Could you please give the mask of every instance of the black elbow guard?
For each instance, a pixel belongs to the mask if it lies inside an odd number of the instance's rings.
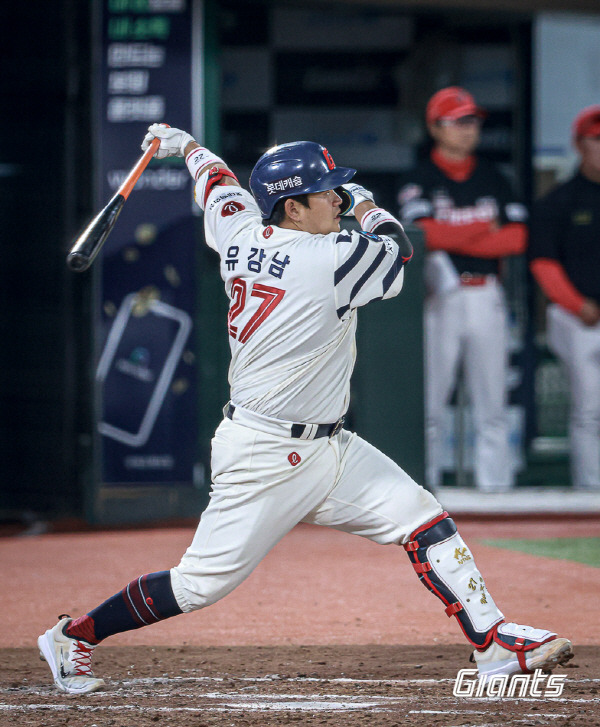
[[[401,257],[405,265],[413,256],[413,247],[402,226],[399,222],[387,220],[374,228],[373,232],[378,235],[385,235],[391,237],[398,245]]]

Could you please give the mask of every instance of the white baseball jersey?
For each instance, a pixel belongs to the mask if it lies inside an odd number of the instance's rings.
[[[206,240],[221,256],[221,272],[230,301],[228,320],[232,359],[230,369],[231,399],[234,407],[218,426],[211,444],[211,495],[192,542],[178,566],[170,570],[173,592],[181,611],[189,612],[212,604],[233,590],[287,532],[300,521],[339,529],[384,544],[406,543],[414,529],[441,516],[443,507],[394,462],[356,434],[341,428],[326,436],[306,436],[286,427],[290,424],[333,424],[345,413],[349,398],[349,382],[355,358],[356,308],[373,300],[396,296],[403,284],[403,269],[398,247],[392,239],[361,232],[343,232],[320,235],[263,225],[257,205],[250,193],[230,185],[215,187],[208,196],[205,213]],[[196,186],[196,200],[204,200],[206,174]],[[496,622],[503,617],[490,599],[485,606]],[[479,583],[482,578],[474,567],[468,574]],[[484,608],[478,600],[474,607],[478,613]]]
[[[205,225],[207,243],[221,255],[221,272],[230,301],[228,324],[232,358],[229,375],[234,414],[220,422],[211,444],[211,495],[193,540],[178,566],[171,570],[173,592],[181,609],[186,613],[212,604],[234,589],[284,535],[300,521],[331,527],[385,544],[404,542],[416,527],[438,516],[443,510],[433,496],[417,484],[398,465],[354,433],[341,429],[334,436],[294,437],[272,423],[326,424],[335,422],[345,413],[349,398],[349,382],[355,358],[356,308],[374,299],[394,297],[402,287],[403,269],[395,241],[355,231],[318,235],[276,227],[264,227],[254,197],[237,186],[218,186],[211,191],[206,202]],[[196,201],[204,199],[205,174],[196,187]]]
[[[263,225],[257,204],[249,192],[234,186],[216,186],[206,201],[205,226],[207,243],[221,255],[221,273],[230,302],[228,321],[231,361],[229,376],[232,403],[264,416],[300,423],[331,423],[343,416],[349,404],[350,379],[355,359],[356,308],[373,300],[393,297],[400,292],[403,281],[403,268],[396,243],[388,237],[345,231],[323,235]],[[197,202],[204,198],[205,178],[201,178],[196,189]]]

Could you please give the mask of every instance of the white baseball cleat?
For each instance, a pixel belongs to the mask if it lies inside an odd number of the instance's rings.
[[[533,672],[537,669],[544,671],[550,671],[556,667],[564,664],[574,656],[571,642],[565,638],[559,638],[553,632],[513,623],[501,623],[497,628],[492,642],[486,650],[473,652],[480,676],[507,675]]]
[[[91,661],[95,645],[65,635],[64,629],[73,620],[68,616],[59,616],[59,621],[53,628],[48,630],[38,638],[38,646],[40,650],[40,657],[49,664],[57,688],[67,693],[80,694],[91,692],[101,689],[105,684],[104,680],[95,677],[91,669]]]

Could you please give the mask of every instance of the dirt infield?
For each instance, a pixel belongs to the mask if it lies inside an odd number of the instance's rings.
[[[415,647],[374,645],[370,646],[202,647],[111,647],[97,654],[97,673],[108,674],[106,691],[84,696],[64,696],[48,685],[48,673],[33,649],[4,649],[0,656],[0,724],[34,727],[150,727],[158,724],[167,727],[272,727],[287,725],[346,727],[424,727],[534,725],[584,727],[600,725],[600,650],[595,647],[580,647],[575,661],[556,672],[568,675],[561,698],[524,698],[454,697],[452,690],[458,667],[469,666],[467,646]]]
[[[600,622],[597,605],[600,588],[600,569],[576,563],[536,557],[481,545],[480,538],[599,536],[600,523],[595,520],[458,522],[491,592],[508,619],[558,631],[575,642],[576,658],[556,672],[568,676],[561,699],[542,697],[492,699],[453,696],[452,688],[458,669],[470,667],[469,652],[454,619],[447,619],[439,602],[418,582],[401,548],[378,546],[362,539],[311,526],[299,526],[286,537],[235,592],[208,609],[114,637],[97,649],[94,670],[108,681],[105,691],[79,698],[58,693],[50,683],[50,673],[34,647],[37,635],[53,624],[59,612],[80,615],[142,573],[167,568],[177,562],[193,533],[186,529],[51,534],[33,538],[0,538],[0,560],[5,587],[0,597],[0,725],[31,725],[37,727],[143,727],[156,724],[183,727],[300,725],[437,727],[511,725],[600,725]]]

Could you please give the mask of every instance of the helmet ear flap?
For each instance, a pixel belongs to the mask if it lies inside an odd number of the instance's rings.
[[[344,215],[353,207],[354,203],[354,198],[350,191],[341,186],[334,188],[335,193],[341,198],[341,203],[339,211],[340,215]]]

